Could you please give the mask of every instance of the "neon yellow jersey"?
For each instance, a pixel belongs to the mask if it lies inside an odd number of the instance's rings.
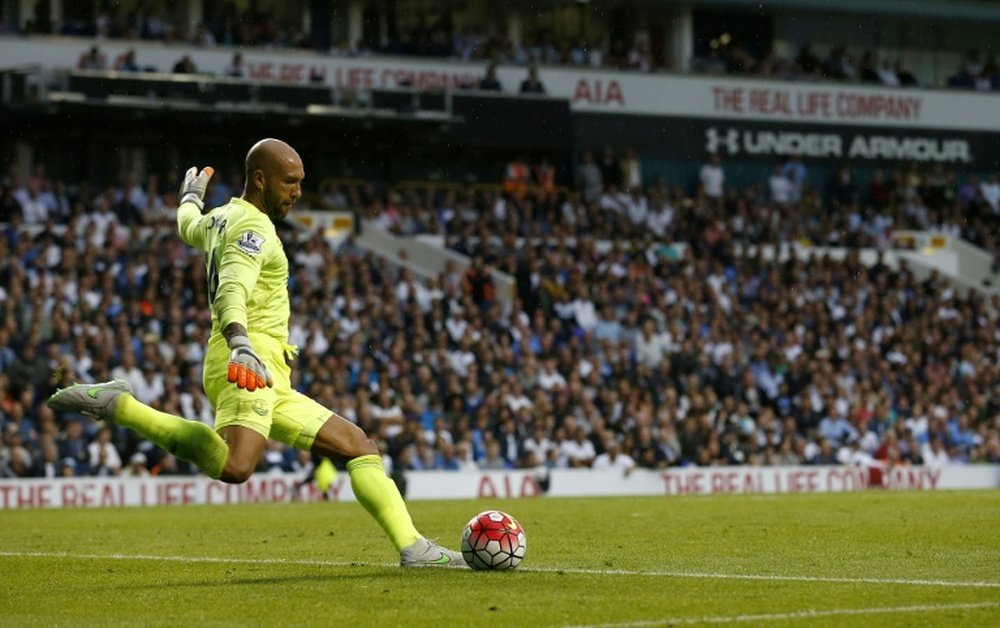
[[[216,208],[203,215],[193,203],[182,204],[178,209],[177,218],[180,236],[185,243],[204,252],[207,274],[209,299],[212,315],[212,334],[219,334],[229,323],[240,323],[251,333],[262,334],[273,337],[284,345],[287,341],[290,310],[288,294],[288,261],[273,224],[267,216],[253,205],[239,198],[232,198],[228,204]]]

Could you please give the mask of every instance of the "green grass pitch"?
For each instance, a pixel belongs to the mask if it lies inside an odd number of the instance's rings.
[[[508,511],[524,525],[529,543],[524,564],[513,572],[474,572],[466,570],[404,570],[394,565],[398,557],[380,531],[357,504],[300,503],[259,505],[17,511],[0,511],[0,626],[568,626],[591,625],[646,626],[704,624],[844,626],[999,626],[1000,614],[1000,491],[975,491],[806,495],[414,502],[410,508],[421,531],[457,548],[462,525],[474,514],[489,507]]]

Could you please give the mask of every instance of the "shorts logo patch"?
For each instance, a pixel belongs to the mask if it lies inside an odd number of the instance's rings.
[[[268,407],[266,401],[259,399],[255,399],[251,406],[251,407],[254,412],[261,416],[266,416],[268,411]]]
[[[266,239],[252,231],[247,231],[238,238],[237,244],[241,250],[252,255],[256,255],[260,253]]]

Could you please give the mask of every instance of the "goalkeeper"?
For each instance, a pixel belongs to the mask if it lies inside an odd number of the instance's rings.
[[[204,360],[203,379],[205,390],[216,412],[215,430],[200,422],[163,413],[139,402],[123,379],[95,385],[78,384],[55,393],[47,403],[55,410],[74,411],[128,427],[176,456],[199,466],[208,476],[231,484],[247,481],[264,453],[268,437],[317,455],[345,460],[355,497],[378,522],[400,553],[402,566],[465,566],[461,555],[427,540],[416,530],[399,491],[385,473],[377,447],[360,428],[292,388],[288,363],[297,349],[287,342],[289,317],[288,262],[273,223],[284,218],[301,195],[304,167],[295,149],[278,139],[264,139],[255,144],[246,155],[246,180],[242,196],[205,213],[203,197],[214,170],[190,168],[184,180],[176,219],[182,240],[204,252],[213,327]]]

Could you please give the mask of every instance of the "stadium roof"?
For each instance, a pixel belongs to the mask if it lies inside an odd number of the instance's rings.
[[[825,13],[877,14],[930,19],[1000,22],[1000,3],[985,1],[981,2],[967,1],[949,2],[937,0],[772,0],[765,2],[758,0],[688,0],[688,4],[693,7],[742,7],[773,10],[787,9],[804,10]]]

